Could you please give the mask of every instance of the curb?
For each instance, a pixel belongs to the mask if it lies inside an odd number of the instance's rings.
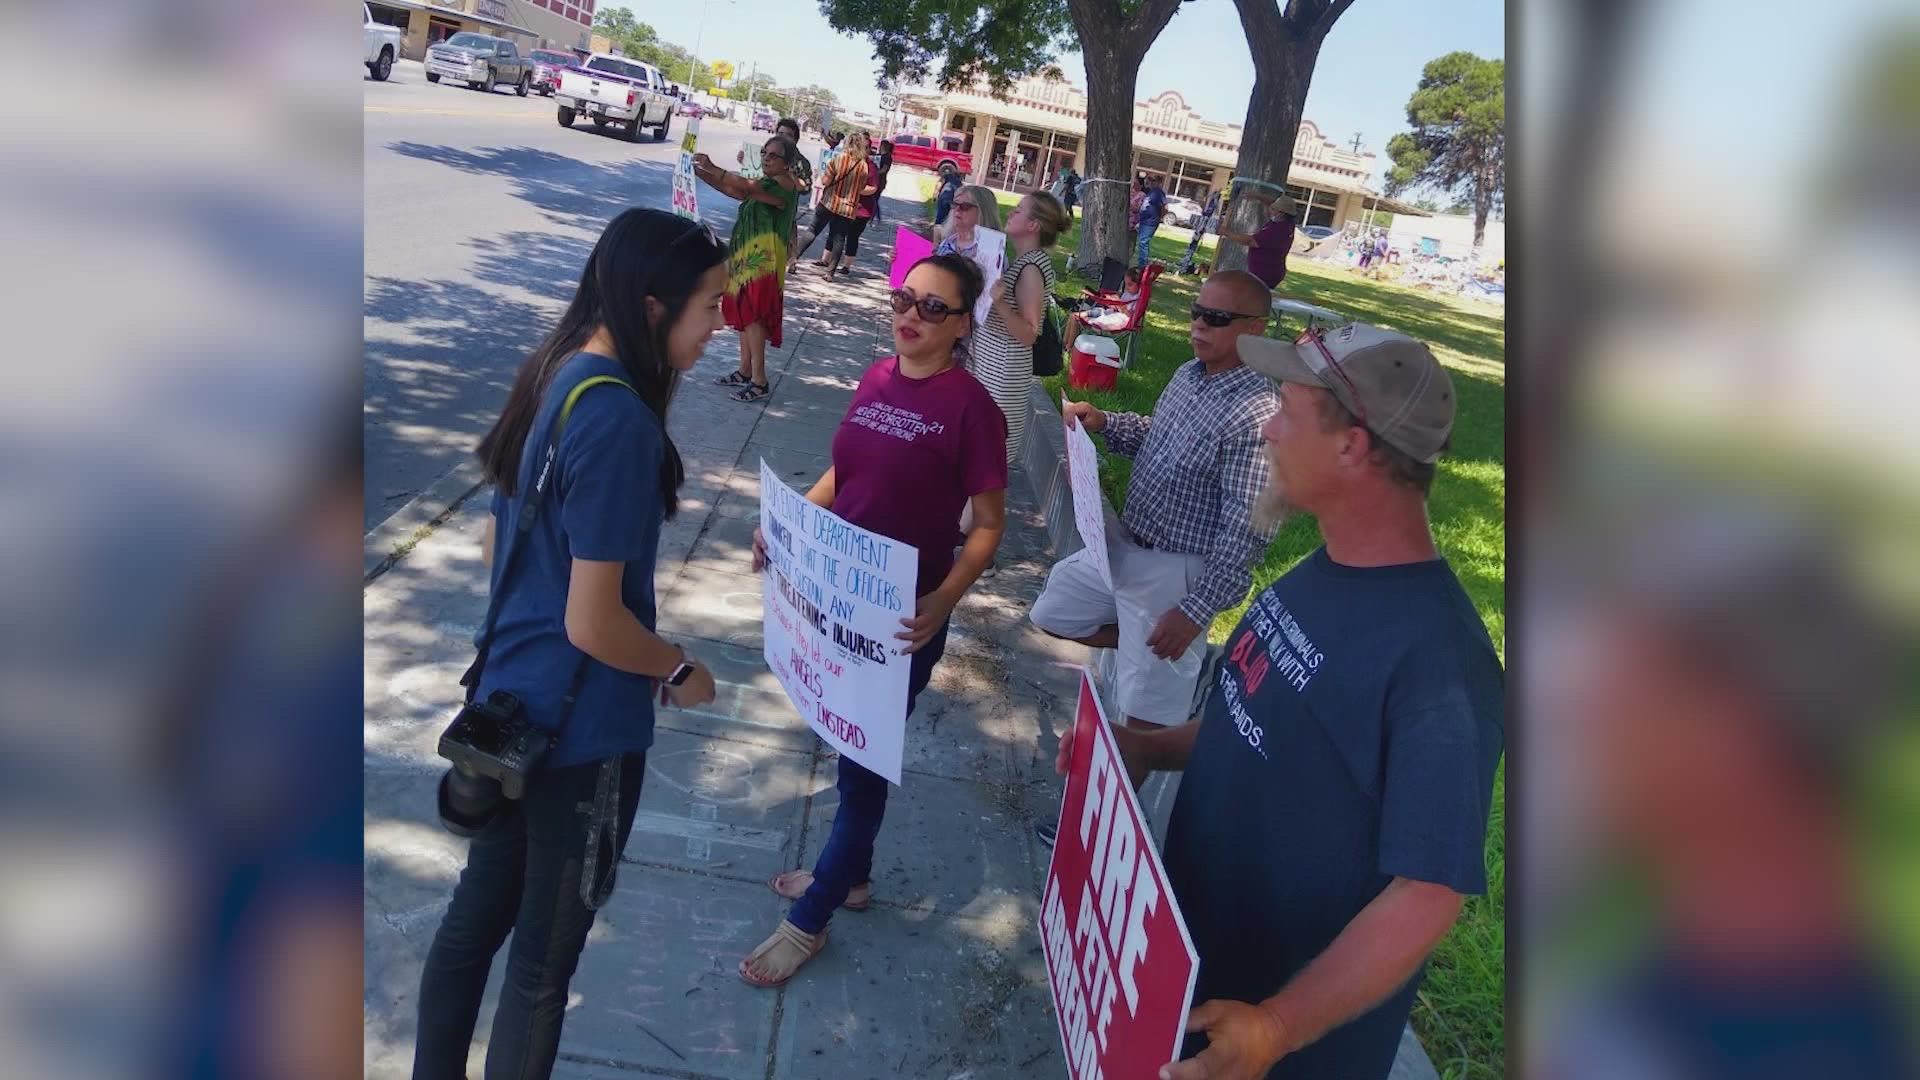
[[[455,511],[486,482],[478,462],[462,461],[365,535],[363,545],[363,584],[371,582],[392,567],[426,534]]]

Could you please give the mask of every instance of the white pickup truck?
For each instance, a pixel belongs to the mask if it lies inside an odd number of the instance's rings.
[[[393,64],[399,55],[403,33],[399,28],[377,22],[374,18],[368,5],[363,3],[363,61],[373,79],[377,81],[386,81],[390,76]]]
[[[638,141],[641,127],[653,127],[656,142],[666,140],[676,99],[667,92],[669,82],[651,65],[623,57],[601,53],[592,55],[583,66],[564,72],[555,96],[558,106],[558,121],[562,127],[571,127],[578,116],[589,117],[599,129],[610,121],[625,125],[628,141]]]

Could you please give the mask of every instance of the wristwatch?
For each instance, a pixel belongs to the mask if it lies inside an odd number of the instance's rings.
[[[663,681],[666,686],[679,687],[690,677],[697,665],[682,650],[680,663]]]

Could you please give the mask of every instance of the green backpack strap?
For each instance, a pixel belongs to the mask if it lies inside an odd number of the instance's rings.
[[[557,444],[559,434],[564,431],[574,407],[583,393],[596,385],[613,384],[625,387],[638,398],[640,392],[626,381],[615,376],[605,375],[597,375],[586,378],[579,383],[568,393],[556,422],[554,440]]]

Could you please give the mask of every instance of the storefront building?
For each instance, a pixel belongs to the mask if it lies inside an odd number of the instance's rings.
[[[463,31],[481,32],[514,42],[523,52],[538,48],[580,53],[588,49],[597,0],[368,0],[376,20],[403,29],[402,57],[420,61],[430,46]]]
[[[1060,166],[1069,162],[1085,177],[1086,94],[1067,82],[1035,77],[1017,81],[1006,100],[995,99],[981,89],[950,94],[931,92],[902,94],[900,104],[908,125],[924,133],[942,132],[961,135],[973,161],[971,181],[1002,190],[1023,190],[1048,185]],[[1241,125],[1209,121],[1192,110],[1177,91],[1167,91],[1134,106],[1132,175],[1141,173],[1160,180],[1168,193],[1203,203],[1227,182],[1238,159]],[[1370,209],[1419,214],[1419,210],[1379,195],[1365,183],[1375,170],[1376,156],[1370,151],[1355,151],[1328,140],[1312,121],[1301,121],[1286,187],[1301,208],[1300,225],[1339,228],[1351,220],[1364,220]]]

